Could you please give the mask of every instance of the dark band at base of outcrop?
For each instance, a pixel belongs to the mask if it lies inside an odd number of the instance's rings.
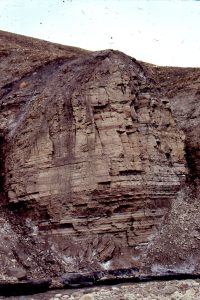
[[[90,270],[116,279],[115,273],[135,267],[145,276],[164,276],[169,270],[175,274],[200,274],[200,210],[199,187],[200,161],[199,157],[200,115],[199,103],[200,99],[200,69],[159,67],[140,62],[116,50],[107,50],[94,52],[50,43],[0,31],[0,246],[0,281],[9,282],[30,278],[39,279],[48,277],[57,280],[63,273],[80,274]]]
[[[31,280],[22,282],[8,283],[4,283],[0,282],[0,295],[7,296],[27,295],[28,295],[45,292],[48,291],[52,281],[51,279],[44,279],[42,280]]]
[[[75,273],[69,273],[63,275],[61,281],[64,288],[78,288],[87,286],[98,285],[110,285],[127,282],[134,282],[155,281],[179,280],[190,279],[200,279],[200,274],[179,273],[175,273],[170,271],[165,274],[158,274],[153,276],[144,274],[144,275],[139,274],[137,268],[132,268],[128,269],[121,269],[111,270],[99,272]]]
[[[58,287],[52,285],[52,279],[34,280],[25,281],[17,283],[0,283],[0,296],[11,296],[30,295],[45,292],[49,290],[60,289],[72,289],[88,287],[102,285],[113,285],[123,283],[134,283],[156,281],[168,281],[175,280],[200,279],[200,274],[177,273],[169,272],[164,275],[151,276],[145,275],[138,275],[138,270],[136,268],[132,268],[128,269],[120,269],[97,272],[75,273],[62,274],[63,275],[60,281],[60,286]]]

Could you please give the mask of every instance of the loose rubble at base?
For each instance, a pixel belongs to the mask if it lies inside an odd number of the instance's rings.
[[[135,268],[139,274],[145,274],[151,276],[172,273],[200,274],[200,187],[199,183],[200,167],[200,69],[160,67],[141,62],[118,51],[108,50],[93,52],[38,40],[0,31],[0,206],[0,283],[26,283],[32,280],[52,279],[52,288],[63,286],[61,280],[63,274]]]

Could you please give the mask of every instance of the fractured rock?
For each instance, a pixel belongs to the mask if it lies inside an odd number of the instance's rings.
[[[22,237],[25,239],[20,252],[25,254],[16,254],[18,242],[11,246],[11,255],[9,259],[14,255],[19,265],[27,269],[27,276],[49,275],[55,277],[67,273],[108,270],[128,268],[143,268],[144,272],[153,272],[164,255],[168,256],[168,245],[157,240],[164,229],[163,239],[170,233],[177,234],[173,231],[175,221],[170,221],[170,216],[174,216],[173,209],[177,199],[181,202],[180,195],[190,173],[185,150],[185,127],[176,123],[177,116],[167,94],[158,89],[162,82],[152,66],[140,62],[118,51],[109,50],[94,52],[58,45],[7,33],[1,32],[0,64],[1,72],[0,81],[1,85],[0,142],[1,146],[0,173],[2,206],[14,232],[18,227],[18,241]],[[30,262],[29,256],[39,267],[38,271]],[[172,230],[164,230],[167,221]],[[25,251],[27,244],[32,251]],[[198,169],[195,162],[195,171],[198,175]],[[150,271],[145,269],[146,264],[150,267]],[[199,231],[194,227],[196,237]],[[163,246],[156,250],[159,243]],[[9,66],[12,60],[12,70]]]

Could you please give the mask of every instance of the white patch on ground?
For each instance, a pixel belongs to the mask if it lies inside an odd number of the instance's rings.
[[[31,235],[36,236],[38,235],[38,226],[35,225],[33,221],[29,218],[26,218],[25,222],[27,227],[31,229],[32,233],[31,231]]]
[[[110,268],[111,262],[112,261],[107,261],[101,264],[104,269],[107,270]]]
[[[138,261],[142,258],[141,257],[140,255],[135,256],[137,255],[132,255],[131,257],[133,261]]]
[[[151,267],[151,271],[156,274],[161,274],[161,275],[169,272],[180,273],[192,273],[194,271],[195,267],[195,262],[193,261],[188,261],[181,265],[171,266],[165,266],[157,264],[155,264]]]
[[[6,232],[4,233],[11,231],[11,225],[9,223],[5,222],[5,223],[1,225],[0,230],[1,233],[3,233]]]
[[[62,258],[64,262],[68,264],[72,264],[74,261],[74,259],[72,257],[63,255]]]
[[[32,235],[38,235],[38,226],[32,226],[32,231],[33,229]]]

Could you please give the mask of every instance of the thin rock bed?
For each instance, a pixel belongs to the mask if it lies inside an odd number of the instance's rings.
[[[200,300],[200,279],[194,280],[188,279],[186,280],[159,281],[140,283],[134,283],[120,284],[113,286],[101,286],[89,288],[60,290],[56,290],[29,296],[9,297],[10,298],[0,297],[0,299],[19,300],[65,300],[63,299],[72,300],[128,300],[133,300],[137,299],[146,300],[155,300],[159,299],[166,300],[172,299],[195,300]]]

